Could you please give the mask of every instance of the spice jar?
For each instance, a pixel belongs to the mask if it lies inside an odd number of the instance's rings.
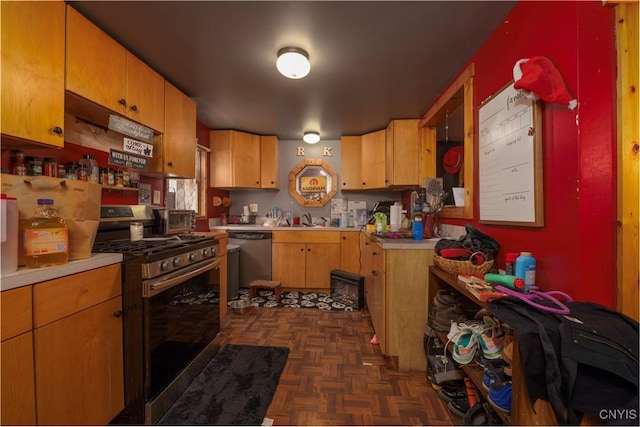
[[[64,176],[64,178],[68,179],[77,180],[78,179],[77,170],[78,164],[74,162],[68,162],[67,165],[66,172]]]
[[[51,177],[58,177],[57,163],[55,158],[50,157],[46,157],[45,159],[44,157],[43,168],[43,175]]]
[[[115,174],[115,185],[118,187],[122,187],[124,186],[123,181],[123,175],[122,171],[116,171]]]
[[[13,150],[13,160],[12,173],[16,175],[27,175],[27,165],[24,154],[23,150]]]
[[[40,157],[28,157],[28,174],[34,176],[41,176],[43,173],[43,159]]]
[[[115,184],[115,177],[114,172],[111,168],[107,168],[108,185],[110,186],[114,186]]]
[[[101,168],[100,171],[100,181],[101,185],[106,186],[108,186],[108,175],[107,168]]]

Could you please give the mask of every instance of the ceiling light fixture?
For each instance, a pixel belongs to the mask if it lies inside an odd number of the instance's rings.
[[[305,142],[309,144],[314,144],[320,141],[320,134],[317,132],[305,132],[303,136],[304,143]]]
[[[305,77],[310,71],[309,54],[302,49],[294,47],[284,47],[278,51],[276,65],[279,72],[286,77],[293,79],[299,79]]]

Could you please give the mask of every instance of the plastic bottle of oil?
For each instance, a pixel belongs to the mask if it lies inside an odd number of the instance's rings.
[[[38,199],[38,205],[35,209],[34,215],[25,221],[24,226],[24,247],[25,263],[28,268],[37,268],[54,266],[68,263],[68,251],[69,247],[68,230],[66,221],[58,215],[57,209],[53,204],[53,199]]]

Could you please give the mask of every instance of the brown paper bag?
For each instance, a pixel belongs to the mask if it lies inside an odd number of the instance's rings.
[[[40,176],[24,176],[1,174],[1,192],[17,199],[17,203],[20,221],[25,220],[33,216],[38,199],[45,198],[53,199],[55,205],[58,209],[60,216],[66,220],[69,231],[69,260],[90,258],[100,220],[100,210],[102,190],[101,185],[82,181]],[[19,264],[24,265],[22,234],[22,228],[19,232]]]

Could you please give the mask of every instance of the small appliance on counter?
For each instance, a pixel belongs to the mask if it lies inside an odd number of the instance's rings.
[[[196,212],[192,210],[160,209],[153,208],[154,218],[154,234],[161,235],[165,235],[189,233],[195,230],[196,220]]]

